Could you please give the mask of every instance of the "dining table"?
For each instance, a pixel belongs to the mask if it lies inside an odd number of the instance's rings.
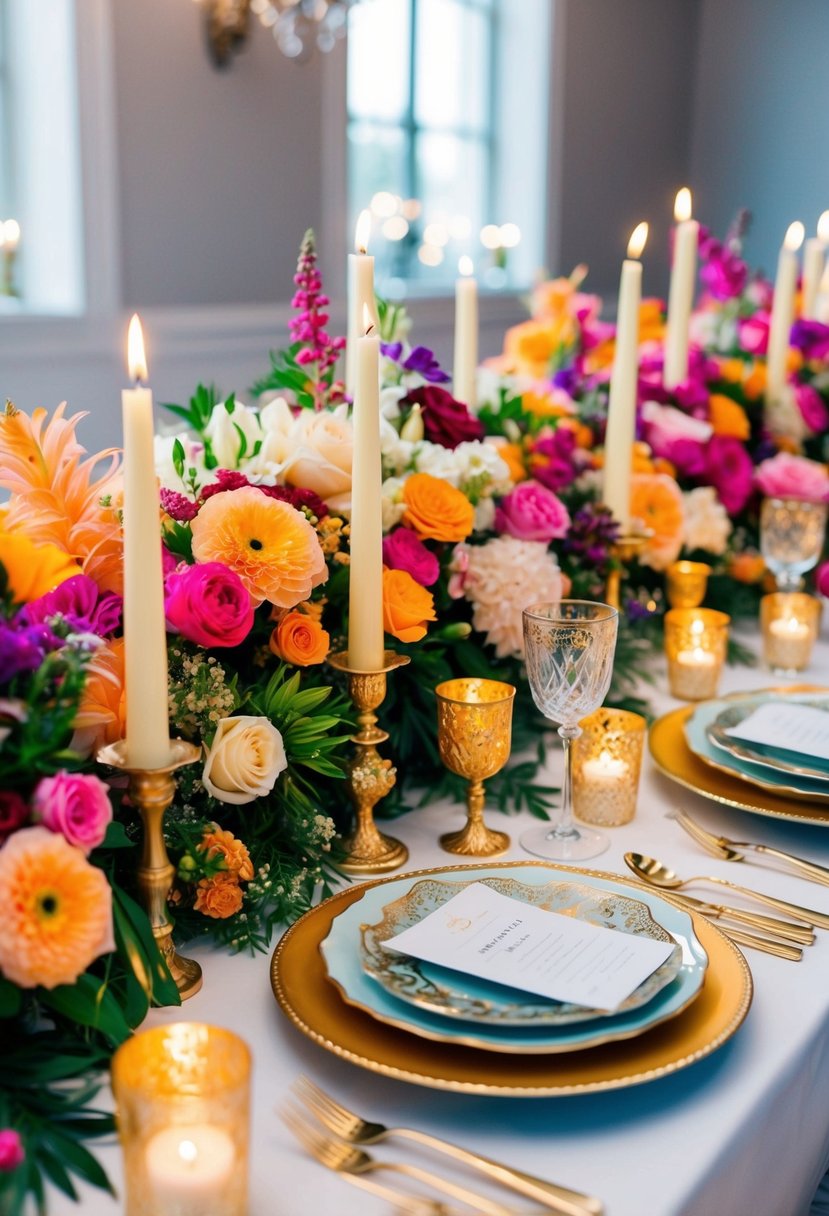
[[[388,1200],[353,1185],[306,1154],[281,1117],[298,1077],[305,1076],[352,1110],[375,1122],[416,1128],[567,1187],[600,1198],[607,1216],[806,1216],[829,1162],[829,933],[818,928],[816,941],[797,963],[744,948],[753,979],[753,999],[743,1023],[717,1050],[664,1075],[601,1091],[519,1098],[486,1092],[455,1092],[386,1076],[342,1058],[302,1034],[282,1012],[272,992],[269,955],[232,954],[197,943],[185,951],[203,966],[204,987],[182,1007],[152,1010],[145,1025],[159,1026],[185,1019],[227,1027],[245,1039],[253,1054],[249,1216],[313,1216],[324,1213],[375,1216],[395,1210]],[[812,822],[735,809],[679,785],[659,771],[645,748],[636,814],[628,824],[605,829],[611,844],[601,856],[578,864],[630,879],[623,855],[632,850],[662,859],[682,876],[716,875],[829,914],[829,887],[808,881],[784,864],[763,857],[740,865],[710,856],[680,828],[672,814],[682,808],[705,827],[736,839],[769,844],[829,867],[829,805]],[[438,837],[464,823],[464,806],[435,798],[383,826],[410,850],[404,873],[462,862],[441,849]],[[808,668],[795,678],[775,676],[759,661],[725,667],[720,693],[829,682],[829,638],[823,633]],[[414,1162],[478,1187],[477,1176],[405,1140],[391,1140],[370,1150],[386,1162]],[[668,694],[664,661],[656,655],[639,689],[656,718],[683,705]],[[489,806],[485,821],[510,833],[511,847],[500,861],[529,861],[518,841],[522,831],[536,822],[529,813],[505,815]],[[123,1209],[123,1201],[84,1185],[79,1188],[83,1216],[110,1216]],[[115,1139],[95,1147],[120,1197],[123,1180],[120,1150]],[[552,735],[543,782],[561,785],[563,754]],[[71,1216],[76,1206],[52,1189],[48,1198],[51,1216]],[[529,1201],[499,1189],[499,1200],[516,1212],[536,1210]],[[744,629],[736,636],[759,654],[758,632]],[[713,889],[695,885],[691,894],[714,899]],[[482,1053],[482,1080],[486,1078],[486,1053]],[[389,1184],[408,1185],[388,1174]]]

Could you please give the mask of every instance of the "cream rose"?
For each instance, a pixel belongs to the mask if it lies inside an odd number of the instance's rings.
[[[281,734],[266,717],[240,715],[223,719],[219,724],[212,743],[207,753],[202,774],[202,781],[209,794],[220,801],[237,805],[245,804],[271,792],[278,776],[288,766]]]
[[[353,435],[351,423],[343,410],[339,409],[332,413],[315,413],[305,409],[298,419],[291,440],[292,450],[282,469],[282,476],[287,483],[314,491],[335,511],[349,510],[351,501],[351,473],[353,450]]]

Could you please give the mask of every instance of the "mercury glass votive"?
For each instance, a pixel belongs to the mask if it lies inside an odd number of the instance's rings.
[[[670,691],[675,698],[692,701],[708,699],[716,695],[722,668],[726,655],[730,616],[711,608],[669,609],[664,618],[664,639]]]
[[[118,1049],[111,1064],[118,1130],[125,1161],[126,1216],[247,1216],[250,1054],[246,1044],[228,1030],[199,1023],[181,1022],[140,1032]]]
[[[819,629],[821,602],[816,598],[802,592],[777,592],[764,596],[761,602],[761,623],[764,662],[777,674],[795,674],[802,671],[808,666]]]
[[[711,572],[711,567],[705,563],[683,560],[675,562],[668,567],[666,574],[667,578],[666,593],[671,608],[694,608],[702,604],[706,594],[708,578]]]
[[[801,576],[817,564],[823,548],[829,504],[784,498],[769,497],[763,500],[760,517],[761,552],[769,570],[775,575],[778,591],[797,591],[801,585]]]
[[[620,709],[600,708],[579,723],[583,733],[572,742],[573,764],[573,801],[575,817],[584,822],[607,826],[621,825],[630,821],[635,813],[646,726],[645,720],[641,715]]]

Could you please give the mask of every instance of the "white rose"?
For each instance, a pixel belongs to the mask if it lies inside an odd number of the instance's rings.
[[[240,715],[223,719],[219,724],[204,763],[202,781],[208,793],[220,801],[237,805],[247,804],[269,793],[273,788],[278,775],[288,766],[281,734],[266,717]]]
[[[240,464],[240,452],[244,449],[242,460],[251,456],[256,444],[262,437],[258,414],[237,400],[231,414],[223,402],[214,406],[210,420],[204,431],[206,437],[210,442],[212,452],[221,468],[236,469]]]
[[[351,501],[351,473],[353,454],[353,426],[341,406],[336,411],[317,413],[305,409],[298,419],[291,439],[292,449],[282,469],[282,476],[287,483],[314,491],[335,511],[349,510]]]

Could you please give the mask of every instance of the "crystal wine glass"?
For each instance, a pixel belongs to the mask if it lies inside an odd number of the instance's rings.
[[[826,526],[828,505],[824,503],[769,497],[764,499],[761,509],[761,551],[767,567],[774,574],[778,591],[797,591],[801,585],[801,575],[816,565],[822,552]]]
[[[604,603],[565,599],[555,602],[534,604],[523,611],[526,666],[533,699],[546,718],[559,723],[558,732],[563,742],[565,771],[560,812],[552,827],[545,825],[531,829],[520,837],[520,843],[529,852],[549,859],[574,860],[592,857],[604,851],[610,841],[603,834],[577,825],[573,820],[571,742],[581,734],[580,720],[601,706],[610,684],[617,635],[618,615],[616,609]]]

